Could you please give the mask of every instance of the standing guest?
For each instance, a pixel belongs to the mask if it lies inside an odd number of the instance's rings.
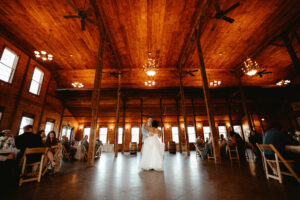
[[[56,133],[54,131],[50,131],[52,132],[49,132],[47,137],[46,140],[45,146],[49,148],[48,152],[47,153],[47,157],[48,159],[45,159],[44,162],[44,167],[47,164],[48,160],[49,159],[51,163],[52,167],[53,167],[57,164],[54,161],[54,155],[56,151],[56,148],[59,147],[57,138],[56,137]]]
[[[43,145],[41,137],[33,133],[33,127],[32,125],[28,125],[23,128],[24,132],[23,134],[16,137],[15,139],[15,143],[17,148],[20,149],[20,153],[18,155],[18,159],[19,161],[22,157],[24,153],[26,148],[32,148],[43,147]],[[27,157],[28,162],[34,162],[40,160],[40,155],[33,155]]]
[[[225,139],[223,134],[221,134],[220,137],[219,141],[219,145],[220,151],[222,158],[225,158],[226,156],[226,150],[227,140]]]
[[[85,135],[82,141],[81,140],[81,145],[85,146],[86,150],[87,151],[88,151],[89,145],[88,139],[88,135]]]
[[[213,143],[212,134],[210,131],[209,136],[208,142],[205,143],[205,149],[208,155],[213,156],[214,154],[213,150],[213,146],[212,141]]]
[[[251,147],[256,156],[259,156],[260,155],[259,150],[256,144],[256,143],[260,144],[262,143],[262,139],[260,135],[255,131],[251,131],[249,136],[248,138],[250,147]]]
[[[198,148],[201,152],[205,160],[207,157],[205,149],[205,143],[201,137],[202,136],[198,136],[196,142],[196,144]]]

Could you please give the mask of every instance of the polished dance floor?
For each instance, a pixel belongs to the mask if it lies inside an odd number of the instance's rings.
[[[64,199],[77,200],[82,199],[87,200],[118,199],[122,200],[145,199],[153,200],[168,199],[185,199],[190,200],[194,199],[213,200],[237,200],[282,199],[300,199],[300,185],[292,180],[288,180],[284,185],[274,181],[267,182],[260,165],[249,162],[241,164],[235,163],[225,162],[220,165],[215,165],[213,161],[202,160],[192,152],[190,157],[187,157],[185,153],[173,155],[166,152],[164,161],[165,167],[165,172],[159,172],[151,171],[147,172],[138,170],[140,155],[136,156],[132,156],[127,153],[114,158],[114,154],[103,154],[101,158],[95,161],[95,166],[91,168],[86,168],[86,163],[82,161],[64,162],[60,171],[54,175],[48,175],[42,178],[41,183],[26,183],[21,187],[11,192],[2,199],[35,199],[39,200],[46,199],[55,200]]]

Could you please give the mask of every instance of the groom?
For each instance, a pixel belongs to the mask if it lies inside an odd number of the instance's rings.
[[[142,126],[142,134],[143,136],[142,141],[144,141],[147,137],[152,136],[153,136],[153,133],[149,133],[149,129],[148,131],[144,126],[144,123]],[[152,126],[152,123],[153,119],[152,118],[148,118],[147,121],[147,126]]]

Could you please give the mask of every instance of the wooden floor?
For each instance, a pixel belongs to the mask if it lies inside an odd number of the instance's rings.
[[[275,181],[268,182],[265,178],[260,166],[256,167],[251,161],[240,165],[236,163],[232,164],[226,162],[221,165],[215,165],[213,161],[201,160],[192,151],[190,157],[179,153],[172,155],[166,152],[164,161],[165,165],[165,172],[150,172],[138,171],[138,166],[141,155],[135,156],[126,155],[119,154],[119,158],[114,158],[114,154],[103,154],[102,157],[95,162],[95,167],[90,168],[86,168],[85,163],[81,161],[67,162],[63,163],[60,172],[54,175],[43,177],[41,183],[27,183],[15,191],[9,193],[4,199],[49,199],[53,200],[66,199],[83,199],[87,200],[100,199],[149,199],[153,200],[164,199],[199,199],[208,200],[225,199],[236,200],[240,199],[244,200],[273,199],[300,199],[300,185],[290,180],[282,185]]]

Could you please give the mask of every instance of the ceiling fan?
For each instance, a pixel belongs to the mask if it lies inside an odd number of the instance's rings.
[[[80,18],[81,22],[81,29],[84,30],[85,30],[85,20],[86,20],[91,23],[97,26],[98,26],[97,22],[94,21],[88,18],[88,16],[93,10],[93,8],[91,7],[86,10],[84,10],[86,2],[86,0],[85,0],[84,5],[84,6],[83,10],[81,10],[77,9],[71,1],[72,0],[67,0],[68,4],[76,11],[77,15],[64,16],[64,18],[68,19],[73,18]]]
[[[259,71],[255,74],[257,75],[261,78],[262,78],[264,74],[270,74],[273,72],[269,71],[268,71],[265,69],[261,71]]]
[[[197,72],[199,70],[191,70],[193,71],[188,70],[187,69],[186,74],[192,75],[190,76],[195,76],[194,72]]]
[[[216,13],[214,17],[210,18],[212,19],[216,19],[216,20],[211,30],[212,32],[215,29],[217,24],[220,19],[224,19],[222,20],[226,21],[230,23],[233,23],[234,21],[235,20],[229,17],[225,16],[227,14],[239,6],[240,6],[240,3],[239,2],[234,4],[229,8],[226,10],[225,11],[220,9],[220,5],[217,1],[214,6],[215,6]]]

